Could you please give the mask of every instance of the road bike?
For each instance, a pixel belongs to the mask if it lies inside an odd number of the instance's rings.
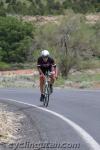
[[[44,94],[43,105],[46,107],[48,107],[50,95],[52,92],[51,91],[50,84],[50,80],[51,72],[47,71],[45,75],[45,81],[44,90]]]

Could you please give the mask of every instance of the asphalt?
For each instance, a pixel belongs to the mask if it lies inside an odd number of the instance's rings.
[[[2,103],[6,103],[12,111],[20,111],[24,113],[26,117],[23,121],[23,127],[20,133],[22,137],[23,138],[18,139],[15,143],[20,144],[19,146],[15,144],[13,147],[9,147],[11,146],[5,144],[1,145],[1,149],[6,150],[11,149],[15,149],[15,146],[17,150],[21,149],[25,149],[28,150],[33,148],[21,147],[22,142],[23,143],[29,142],[31,144],[47,143],[51,143],[51,145],[57,143],[61,145],[66,143],[66,148],[56,148],[52,147],[48,148],[46,147],[45,149],[55,150],[58,149],[62,149],[71,150],[75,149],[82,150],[91,150],[91,149],[74,129],[69,125],[65,122],[59,118],[49,113],[42,110],[40,110],[34,107],[23,104],[20,104],[16,102],[12,102],[6,99],[14,99],[18,101],[26,103],[33,104],[37,106],[42,107],[41,103],[39,101],[40,94],[38,89],[19,89],[13,88],[13,89],[9,88],[11,89],[0,89],[0,102]],[[77,124],[81,127],[88,133],[100,144],[100,90],[88,90],[62,89],[58,88],[60,89],[55,89],[54,92],[50,98],[50,101],[48,109],[56,112],[68,118]],[[76,144],[80,147],[74,148],[67,148],[69,147],[67,146],[72,144]],[[38,144],[37,149],[39,150],[39,146]]]

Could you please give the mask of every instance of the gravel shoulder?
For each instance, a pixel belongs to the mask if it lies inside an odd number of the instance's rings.
[[[12,108],[6,104],[4,103],[0,103],[0,143],[8,143],[14,141],[18,138],[20,138],[20,134],[19,134],[22,127],[21,121],[25,118],[24,114],[23,114],[18,111],[14,112]]]

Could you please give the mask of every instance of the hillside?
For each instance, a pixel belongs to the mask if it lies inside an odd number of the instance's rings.
[[[40,53],[41,49],[46,49],[50,50],[50,52],[55,58],[57,62],[63,77],[68,77],[68,74],[71,69],[79,70],[93,68],[99,68],[100,64],[100,40],[99,42],[100,36],[100,15],[99,11],[100,3],[98,0],[94,1],[86,0],[82,1],[82,0],[75,1],[63,0],[64,1],[57,0],[51,1],[53,0],[22,0],[24,1],[18,0],[1,0],[0,3],[0,69],[1,71],[5,70],[20,69],[34,68],[37,58]],[[92,13],[86,13],[88,12],[94,12]],[[34,61],[34,66],[33,64]]]
[[[100,12],[100,1],[98,0],[67,0],[49,0],[1,0],[0,3],[0,13],[1,15],[5,15],[5,13],[15,14],[32,15],[54,15],[65,14],[67,9],[71,9],[75,12],[85,13],[90,12]]]

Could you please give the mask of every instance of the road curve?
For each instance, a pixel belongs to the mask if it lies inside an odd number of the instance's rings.
[[[79,150],[87,150],[91,149],[80,136],[70,125],[66,123],[58,117],[44,111],[34,108],[36,107],[29,106],[15,102],[9,101],[6,99],[13,99],[22,102],[26,103],[33,104],[40,107],[41,106],[39,100],[39,93],[38,89],[0,89],[0,102],[5,103],[7,103],[14,108],[16,108],[22,111],[26,115],[28,120],[28,124],[31,124],[31,128],[32,128],[33,123],[35,123],[35,128],[37,128],[37,135],[34,139],[34,131],[31,129],[31,137],[30,135],[30,129],[28,125],[27,126],[27,132],[29,131],[29,133],[28,133],[24,135],[28,135],[24,138],[24,142],[30,139],[31,143],[33,141],[35,142],[40,141],[45,143],[46,142],[51,142],[53,143],[54,141],[62,143],[66,142],[67,143],[75,143],[80,144]],[[91,90],[79,90],[59,89],[55,89],[55,93],[51,96],[50,103],[48,109],[58,113],[71,120],[74,122],[92,136],[97,143],[100,143],[100,116],[99,118],[100,110],[100,92],[99,90],[95,91]],[[68,147],[65,148],[68,149]],[[95,149],[98,150],[100,149]]]

